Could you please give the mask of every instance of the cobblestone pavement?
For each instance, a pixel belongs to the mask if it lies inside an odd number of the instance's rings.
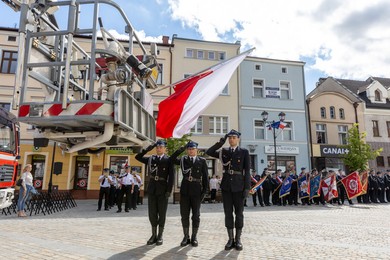
[[[140,205],[136,211],[116,213],[116,209],[97,212],[97,201],[86,200],[78,202],[78,207],[47,216],[39,215],[26,218],[18,218],[14,215],[10,216],[0,215],[0,245],[1,259],[181,259],[334,259],[390,259],[390,204],[376,204],[364,205],[360,204],[339,206],[292,206],[280,207],[276,206],[263,208],[250,206],[245,209],[245,225],[242,238],[244,250],[240,252],[235,250],[225,252],[224,247],[227,240],[227,234],[224,224],[222,204],[201,204],[201,224],[198,236],[199,247],[183,247],[179,246],[182,236],[182,231],[179,212],[179,205],[170,203],[168,207],[168,216],[164,236],[164,243],[160,246],[147,246],[146,241],[150,236],[151,230],[147,215],[147,205]]]

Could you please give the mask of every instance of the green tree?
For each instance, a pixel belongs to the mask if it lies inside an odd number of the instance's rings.
[[[176,150],[185,145],[189,141],[192,134],[185,134],[187,135],[183,135],[183,137],[179,138],[170,138],[166,139],[167,145],[167,151],[168,155],[172,155]]]
[[[368,167],[368,161],[376,158],[383,151],[383,147],[374,151],[369,144],[365,143],[366,132],[359,133],[358,124],[355,123],[352,128],[348,132],[347,145],[341,146],[350,152],[344,155],[343,160],[345,165],[348,166],[351,171],[360,170],[366,170]]]

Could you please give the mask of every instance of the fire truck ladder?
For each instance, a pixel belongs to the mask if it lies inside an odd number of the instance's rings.
[[[142,146],[155,140],[155,120],[152,115],[154,108],[144,104],[152,104],[150,95],[146,92],[145,88],[156,88],[155,80],[152,76],[156,74],[156,46],[152,44],[148,54],[122,9],[115,2],[107,0],[29,1],[24,0],[22,4],[18,1],[18,9],[21,13],[19,33],[19,46],[18,63],[15,80],[14,109],[18,109],[18,121],[35,126],[36,130],[34,142],[34,146],[47,146],[49,140],[58,141],[66,152],[74,152],[94,147],[121,146]],[[122,17],[129,37],[126,47],[105,29],[100,18],[102,4],[113,8],[120,14],[114,18]],[[93,9],[92,27],[82,29],[81,17],[81,6]],[[67,28],[59,29],[53,13],[60,8],[67,8]],[[143,54],[138,56],[133,55],[133,44],[137,44]],[[104,40],[98,42],[98,36]],[[110,11],[110,16],[115,16]]]

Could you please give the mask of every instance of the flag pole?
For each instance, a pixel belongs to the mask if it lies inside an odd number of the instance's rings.
[[[218,63],[200,71],[191,75],[190,77],[194,76],[192,75],[197,75],[207,71],[214,67],[219,66],[241,55],[252,52],[255,48],[256,47],[254,47],[250,49],[241,53],[240,54],[230,58],[226,60],[224,60]],[[178,84],[183,81],[189,78],[186,78],[172,84],[170,84],[152,92],[150,92],[150,95],[152,95],[158,92],[171,87],[175,87],[176,84]]]

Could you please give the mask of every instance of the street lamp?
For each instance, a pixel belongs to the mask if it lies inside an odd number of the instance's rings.
[[[274,120],[270,121],[267,121],[268,117],[268,113],[267,111],[263,111],[261,114],[262,118],[264,122],[264,126],[266,123],[270,124],[270,128],[271,126],[273,131],[274,147],[274,154],[275,174],[277,171],[277,160],[276,141],[276,128],[279,128],[280,124],[281,121],[282,123],[285,119],[285,115],[287,115],[283,112],[281,112],[278,114],[279,120],[279,122],[275,122]],[[276,124],[277,123],[279,124]]]

